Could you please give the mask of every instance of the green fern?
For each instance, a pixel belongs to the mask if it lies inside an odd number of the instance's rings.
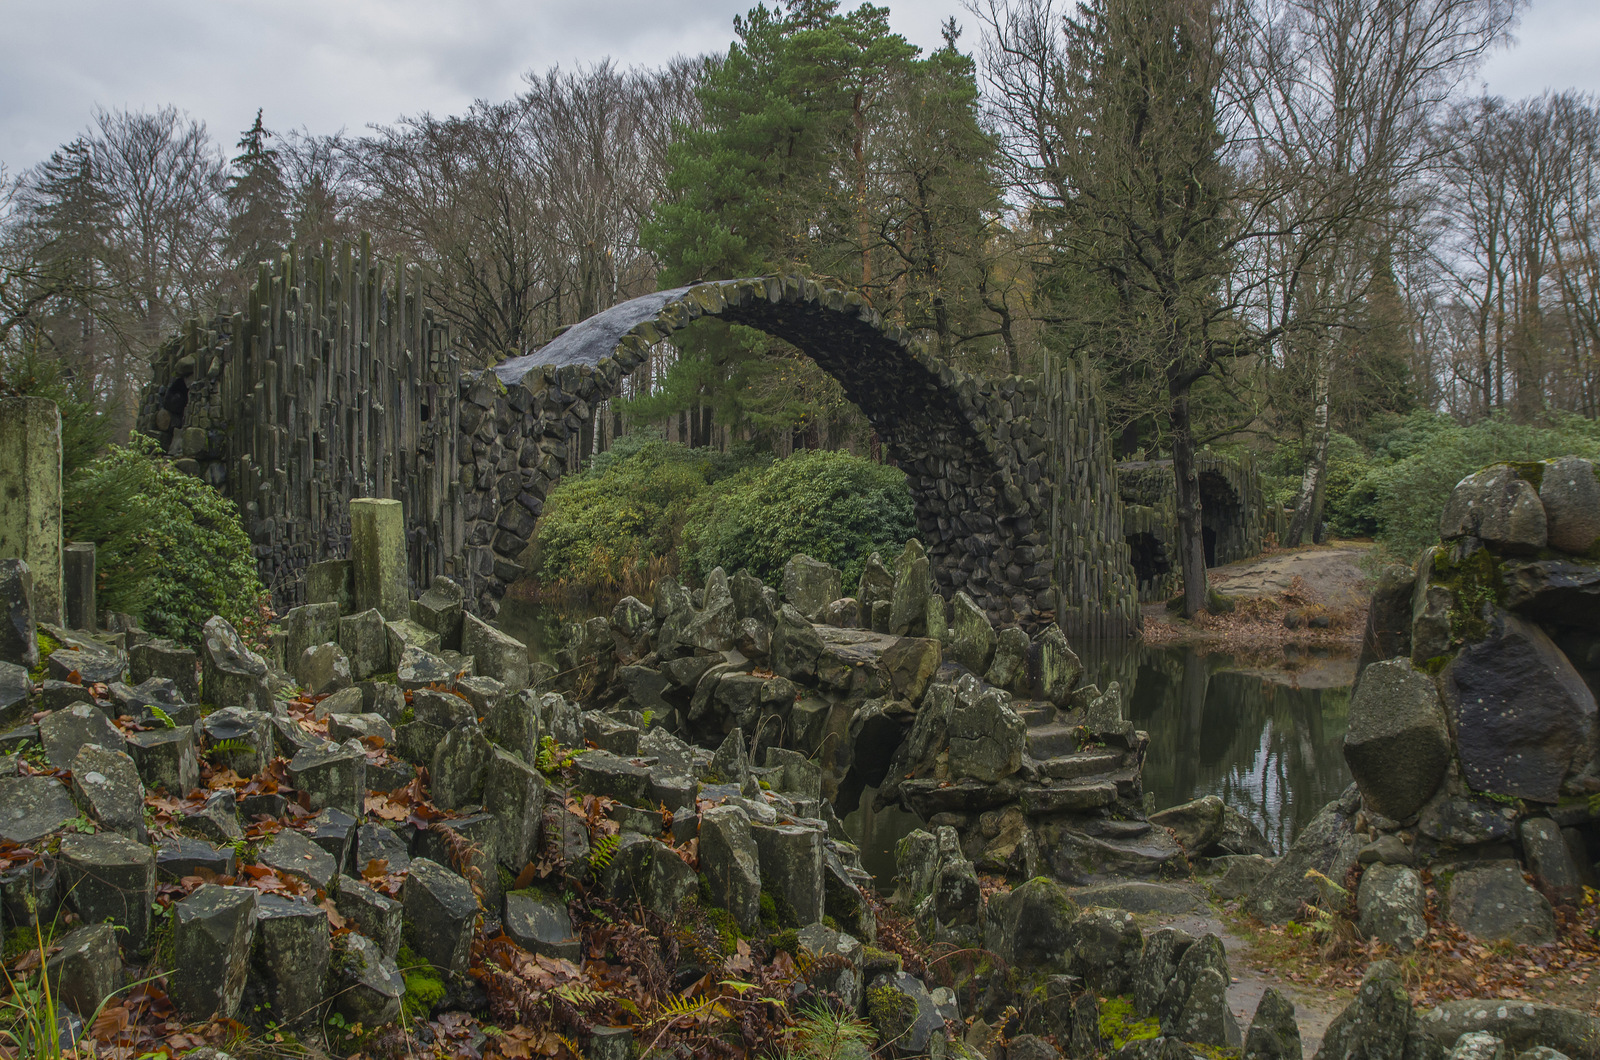
[[[146,706],[151,715],[168,729],[176,729],[176,722],[160,707],[152,703]]]
[[[229,738],[214,742],[210,748],[210,754],[256,754],[256,749],[253,744],[240,738]]]
[[[603,835],[594,839],[588,860],[591,869],[597,872],[605,871],[613,858],[620,843],[619,837],[615,835]]]

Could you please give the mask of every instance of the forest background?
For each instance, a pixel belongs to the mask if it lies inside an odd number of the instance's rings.
[[[608,63],[529,74],[516,97],[335,136],[271,129],[264,114],[228,148],[177,108],[96,111],[86,130],[37,166],[6,178],[0,208],[0,356],[7,388],[58,395],[69,413],[69,470],[126,436],[153,350],[186,319],[237,304],[262,259],[369,231],[379,252],[413,265],[468,358],[480,365],[536,348],[569,325],[628,298],[667,285],[790,269],[861,291],[944,360],[967,371],[1037,375],[1048,358],[1085,357],[1096,367],[1118,458],[1176,456],[1180,469],[1197,448],[1256,455],[1274,502],[1296,510],[1289,538],[1371,534],[1403,556],[1425,542],[1450,484],[1489,460],[1600,452],[1600,99],[1573,92],[1510,100],[1473,94],[1472,73],[1514,27],[1524,3],[1506,0],[981,0],[928,52],[890,31],[885,8],[795,0],[738,17],[726,52],[626,70]],[[707,564],[760,522],[758,495],[777,503],[772,548],[803,546],[846,566],[912,527],[902,487],[842,459],[784,466],[795,451],[839,451],[882,460],[869,423],[806,357],[766,335],[708,323],[658,347],[599,418],[589,455],[608,454],[553,498],[542,574],[585,584],[617,583],[643,570]],[[827,514],[809,539],[778,525],[809,510]]]

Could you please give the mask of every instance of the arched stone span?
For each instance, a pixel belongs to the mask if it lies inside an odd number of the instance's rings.
[[[791,275],[697,284],[632,299],[576,325],[539,350],[493,367],[513,406],[526,405],[525,439],[539,439],[540,454],[518,489],[496,488],[500,512],[492,546],[499,559],[477,590],[488,608],[504,589],[507,561],[519,554],[531,536],[545,496],[566,465],[566,450],[598,403],[614,395],[621,379],[645,361],[647,347],[703,315],[756,328],[795,345],[837,381],[877,430],[894,462],[906,473],[938,586],[947,595],[965,589],[996,622],[1032,625],[1053,616],[1057,608],[1048,520],[1040,515],[1054,479],[1047,457],[1046,424],[1032,415],[1038,394],[1031,380],[981,380],[942,365],[855,293],[840,292]]]

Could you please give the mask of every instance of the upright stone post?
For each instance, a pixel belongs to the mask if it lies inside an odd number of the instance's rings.
[[[351,531],[351,559],[353,564],[354,612],[360,612],[375,608],[388,620],[407,619],[409,608],[408,561],[402,505],[400,501],[371,498],[357,498],[350,501]]]
[[[96,586],[96,545],[92,542],[74,542],[63,546],[63,570],[66,628],[93,632],[97,627]]]
[[[63,615],[62,560],[62,454],[60,413],[54,402],[40,397],[0,398],[0,558],[21,558],[32,572],[35,618],[40,623],[61,624]]]

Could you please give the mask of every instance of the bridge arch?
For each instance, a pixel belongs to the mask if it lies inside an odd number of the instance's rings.
[[[648,347],[703,316],[749,326],[793,344],[832,376],[873,425],[894,463],[907,474],[919,525],[939,588],[947,595],[963,589],[998,622],[1031,624],[1055,615],[1054,559],[1040,502],[1049,483],[1045,423],[1029,415],[1038,398],[1035,383],[1018,379],[985,381],[942,365],[901,329],[889,323],[857,293],[839,291],[796,276],[770,276],[681,287],[632,299],[575,325],[538,351],[497,364],[491,371],[497,381],[529,406],[529,435],[536,431],[548,457],[515,497],[501,497],[494,551],[504,559],[519,553],[531,536],[545,496],[565,467],[564,454],[598,403],[616,394],[622,378],[646,361]],[[483,592],[498,596],[505,579],[491,574]]]

